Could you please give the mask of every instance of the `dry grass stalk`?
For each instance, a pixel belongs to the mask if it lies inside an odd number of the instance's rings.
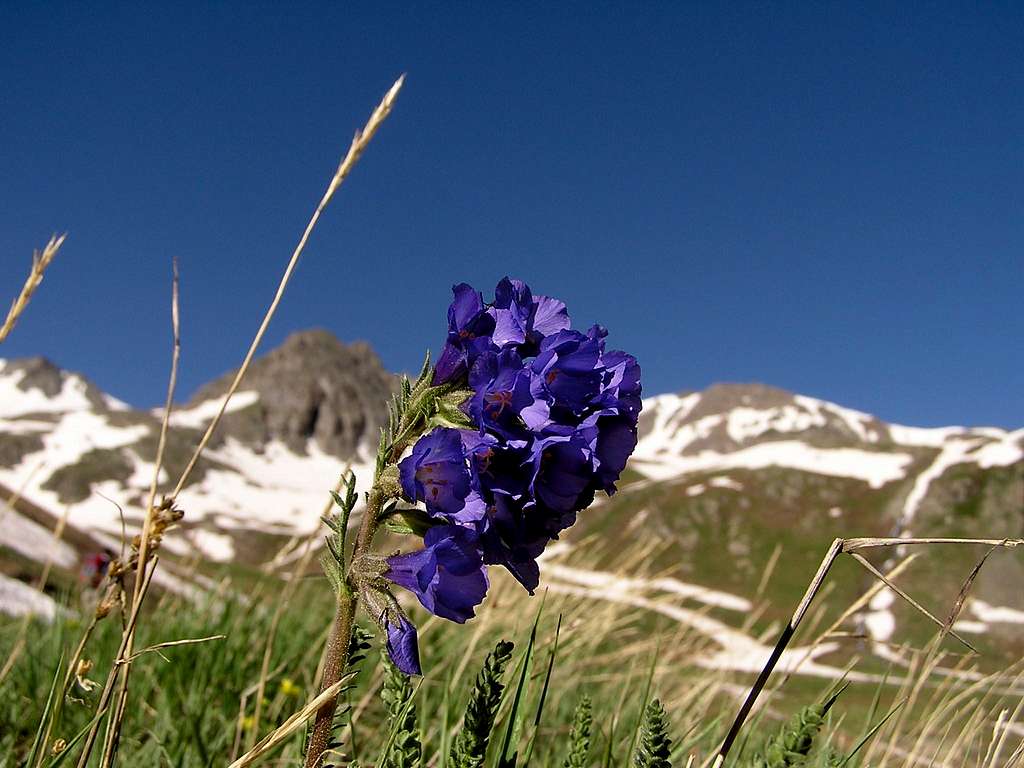
[[[308,566],[314,554],[313,543],[318,537],[319,533],[315,532],[306,539],[301,559],[294,569],[277,602],[265,645],[260,676],[255,697],[254,723],[259,724],[261,720],[263,702],[276,633],[285,607],[289,603],[302,575]],[[336,494],[340,492],[350,471],[350,464],[341,474],[333,490]],[[330,514],[334,504],[330,497],[319,517],[324,518]],[[253,728],[246,749],[251,750],[255,747],[256,728]]]
[[[226,639],[226,635],[221,634],[200,638],[194,638],[163,642],[152,645],[134,653],[129,656],[116,659],[114,663],[117,665],[129,664],[137,658],[148,653],[154,652],[161,656],[165,661],[170,661],[159,652],[161,649],[186,645],[199,644],[216,640]]]
[[[350,172],[391,110],[404,80],[404,74],[392,86],[371,115],[362,131],[357,132],[348,151],[331,180],[304,231],[283,274],[274,297],[256,333],[245,357],[216,415],[208,427],[173,489],[160,506],[173,509],[175,500],[186,483],[224,414],[231,398],[237,390],[274,315],[287,285],[312,232],[325,208]],[[144,529],[138,540],[136,563],[140,565],[137,573],[130,620],[125,625],[118,658],[124,658],[131,648],[136,621],[156,564],[155,559],[151,568],[146,569],[145,556],[154,543],[152,531]],[[112,765],[128,692],[128,673],[131,667],[126,665],[118,705],[108,724],[101,766]],[[173,395],[177,356],[179,347],[177,329],[177,279],[175,279],[172,315],[175,332],[174,362],[172,366],[172,380],[169,384],[169,398]],[[78,763],[79,768],[85,768],[93,749],[99,724],[97,719],[86,738]],[[98,709],[106,710],[121,666],[116,664],[111,668]],[[156,469],[146,516],[146,524],[152,525],[158,463]],[[165,407],[161,446],[165,440],[170,407]]]
[[[300,728],[328,701],[337,696],[340,692],[352,679],[352,675],[347,675],[328,687],[309,702],[301,709],[286,720],[283,724],[259,741],[252,749],[230,764],[227,768],[244,768],[253,764],[262,756],[276,747]]]
[[[403,74],[392,86],[371,115],[363,130],[356,133],[349,148],[307,225],[296,247],[280,281],[276,292],[244,359],[223,399],[216,415],[209,425],[171,494],[171,498],[176,498],[186,483],[197,462],[220,422],[231,398],[237,390],[274,315],[293,272],[312,232],[322,213],[365,150],[371,140],[390,112],[404,81]]]
[[[819,593],[835,560],[843,553],[853,554],[863,564],[868,562],[855,553],[861,550],[879,547],[946,544],[984,544],[994,548],[1014,548],[1023,543],[1022,539],[899,538],[861,538],[841,539],[837,538],[831,544],[792,617],[784,628],[773,650],[744,701],[723,743],[713,764],[717,768],[723,765],[750,711],[817,594]],[[945,630],[945,625],[897,588],[883,575],[868,563],[869,570],[889,587]],[[910,705],[904,711],[912,708],[913,700],[928,675],[923,675],[915,686]],[[976,575],[977,567],[968,579],[965,589],[969,587]],[[961,605],[966,596],[962,588],[958,601]]]
[[[149,551],[149,537],[152,526],[155,499],[165,450],[170,417],[176,386],[180,356],[179,276],[177,261],[175,258],[172,262],[172,299],[171,306],[172,328],[172,359],[165,404],[154,467],[146,508],[146,512],[140,541],[138,573],[145,574],[147,557]],[[141,578],[136,578],[133,596],[133,603],[138,601],[141,587]]]
[[[117,672],[119,665],[113,664],[97,706],[97,712],[104,712],[108,709],[113,693],[115,684],[118,677]],[[123,658],[127,648],[128,640],[137,622],[142,600],[138,600],[134,605],[130,616],[127,621],[120,646],[115,657],[119,659]],[[86,768],[98,733],[100,721],[98,717],[93,723],[86,737],[78,763],[78,768]],[[141,594],[143,598],[148,591],[157,564],[154,558],[154,567],[149,569],[142,579],[142,589]]]
[[[165,450],[170,417],[177,380],[180,350],[179,277],[177,259],[172,259],[172,288],[171,307],[172,347],[171,366],[165,404],[154,467],[142,530],[139,540],[138,555],[132,600],[133,611],[141,599],[141,590],[147,567],[147,559],[150,553],[150,539],[153,527],[155,498]],[[122,675],[117,704],[108,727],[101,766],[105,768],[113,764],[125,711],[129,687],[130,667],[126,666]],[[136,657],[132,653],[134,634],[134,626],[128,633],[125,652],[128,665]],[[120,659],[111,667],[111,674],[117,674],[121,663]]]
[[[132,594],[132,608],[140,601],[142,583],[145,576],[147,558],[150,553],[157,490],[167,442],[167,435],[178,377],[178,361],[181,356],[181,331],[178,308],[178,259],[171,259],[171,370],[167,385],[167,396],[164,406],[164,417],[160,426],[160,438],[157,444],[157,455],[154,461],[153,474],[138,544],[138,563],[136,567],[134,588]],[[104,768],[113,764],[116,753],[128,699],[128,688],[131,669],[127,666],[121,679],[121,687],[103,748],[103,755],[100,765]],[[126,649],[128,666],[135,657],[131,652],[135,639],[134,626],[128,633]],[[111,669],[111,674],[117,674],[121,659]]]
[[[0,329],[0,344],[4,341],[13,329],[19,317],[23,313],[35,291],[42,282],[44,274],[66,238],[66,234],[58,236],[52,236],[41,253],[34,251],[32,267],[19,295],[12,303],[6,318]]]
[[[814,640],[809,644],[805,653],[793,667],[788,670],[776,689],[790,679],[811,656],[814,650],[825,640],[842,636],[836,631],[848,619],[868,605],[873,597],[879,592],[886,587],[886,583],[877,580],[871,587],[845,609],[836,620],[816,636]],[[901,561],[885,574],[887,580],[894,579],[906,570],[913,561],[918,558],[918,553],[913,553]]]
[[[959,641],[974,653],[978,653],[977,649],[930,612],[917,601],[898,586],[876,568],[865,558],[857,552],[848,553],[871,574],[937,626],[943,634],[948,633]]]

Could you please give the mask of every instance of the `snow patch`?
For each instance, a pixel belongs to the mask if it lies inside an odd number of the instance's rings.
[[[198,429],[205,429],[219,411],[224,398],[212,398],[186,409],[172,409],[169,423],[171,427]],[[256,404],[259,400],[259,394],[255,391],[239,391],[234,394],[228,403],[225,413],[237,412]],[[163,419],[163,408],[153,409],[153,416]]]
[[[663,480],[694,472],[719,471],[741,468],[757,470],[773,466],[865,481],[873,488],[878,488],[892,481],[905,477],[905,468],[913,461],[909,454],[868,451],[852,448],[823,449],[813,447],[799,441],[779,441],[760,444],[725,454],[706,450],[694,456],[675,456],[653,455],[639,444],[632,460],[631,467],[652,480]]]
[[[970,620],[961,619],[954,622],[952,629],[958,633],[981,634],[985,634],[988,630],[988,625],[983,622]]]
[[[741,444],[750,438],[754,438],[771,431],[783,433],[804,431],[816,426],[824,426],[827,422],[818,410],[810,411],[789,405],[767,409],[756,409],[745,407],[735,408],[728,413],[727,433],[734,442]]]
[[[633,578],[607,572],[588,570],[555,563],[545,563],[544,570],[545,577],[550,577],[583,586],[599,589],[607,593],[624,594],[659,591],[700,602],[706,605],[738,612],[749,612],[752,608],[750,601],[732,594],[686,583],[670,577],[662,577],[653,579]],[[545,552],[545,561],[550,558],[549,552]]]
[[[739,482],[727,476],[717,476],[709,479],[709,485],[713,487],[733,490],[738,492],[744,490],[744,486]]]
[[[888,426],[890,437],[893,442],[908,446],[941,448],[949,438],[964,436],[968,432],[967,428],[955,426],[939,428],[923,428],[892,424]]]
[[[864,617],[865,629],[872,639],[880,643],[885,643],[891,638],[895,630],[895,618],[891,608],[895,599],[893,593],[886,588],[874,595],[869,603],[869,610]]]
[[[978,619],[989,624],[998,623],[1024,624],[1024,611],[1019,610],[1007,607],[994,606],[974,597],[970,604],[970,610]]]
[[[56,540],[51,530],[25,517],[5,504],[0,506],[0,546],[4,546],[16,552],[27,559],[40,563],[51,562],[70,571],[78,565],[78,557],[75,550],[65,542]]]
[[[0,613],[8,614],[15,617],[29,615],[37,616],[51,622],[57,614],[59,609],[55,601],[47,595],[22,582],[0,573]]]
[[[907,535],[909,525],[928,493],[928,489],[932,482],[940,477],[950,467],[970,460],[969,455],[979,444],[981,440],[954,440],[943,444],[942,450],[929,467],[914,479],[912,488],[903,505],[903,511],[900,516],[900,526]]]
[[[17,370],[4,375],[4,370],[8,367],[6,361],[0,361],[0,417],[12,417],[34,413],[57,413],[90,410],[93,406],[87,396],[87,384],[81,377],[73,374],[65,375],[60,393],[53,397],[47,396],[40,388],[32,387],[23,391],[19,386],[27,373],[23,370]]]
[[[989,468],[997,466],[1008,466],[1024,459],[1024,447],[1021,442],[1024,438],[1024,429],[1020,429],[1013,432],[1002,435],[1000,439],[986,444],[974,453],[973,460],[982,468]]]

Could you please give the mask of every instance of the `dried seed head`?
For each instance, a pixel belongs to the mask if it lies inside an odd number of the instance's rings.
[[[51,755],[55,757],[59,755],[64,752],[67,747],[67,743],[65,739],[61,738],[57,738],[53,743],[50,751]]]
[[[97,605],[95,615],[97,619],[102,619],[109,615],[117,603],[116,597],[112,590],[108,590],[108,591]]]
[[[84,692],[88,693],[99,687],[97,683],[85,677],[93,667],[93,663],[91,660],[81,659],[78,664],[75,673],[75,680],[77,684]]]

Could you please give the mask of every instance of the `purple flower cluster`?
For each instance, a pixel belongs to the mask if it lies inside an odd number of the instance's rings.
[[[464,407],[475,429],[438,428],[421,437],[398,468],[405,499],[423,503],[436,524],[426,533],[422,550],[389,558],[387,579],[414,592],[424,606],[434,614],[461,623],[470,618],[488,590],[487,565],[503,565],[531,594],[540,581],[537,559],[548,543],[575,521],[577,513],[591,504],[597,491],[614,493],[616,482],[636,444],[636,425],[641,406],[640,368],[632,355],[605,349],[606,330],[597,324],[584,333],[572,329],[565,305],[556,299],[534,295],[524,283],[506,278],[497,285],[493,304],[485,304],[480,293],[465,284],[455,285],[447,341],[435,369],[434,384],[467,387],[474,392]],[[401,625],[390,642],[397,644],[413,629]]]

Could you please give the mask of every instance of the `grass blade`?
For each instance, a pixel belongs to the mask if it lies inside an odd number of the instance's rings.
[[[47,727],[53,714],[56,698],[56,694],[63,664],[63,653],[58,662],[48,694],[43,714],[40,720],[25,766],[34,766],[40,758],[40,750],[44,747],[43,742]]]
[[[515,768],[517,761],[517,752],[515,751],[509,754],[514,734],[518,730],[520,715],[520,711],[527,685],[534,647],[536,642],[537,630],[544,606],[543,600],[535,618],[521,664],[521,670],[514,696],[500,752],[498,758],[498,768]]]

